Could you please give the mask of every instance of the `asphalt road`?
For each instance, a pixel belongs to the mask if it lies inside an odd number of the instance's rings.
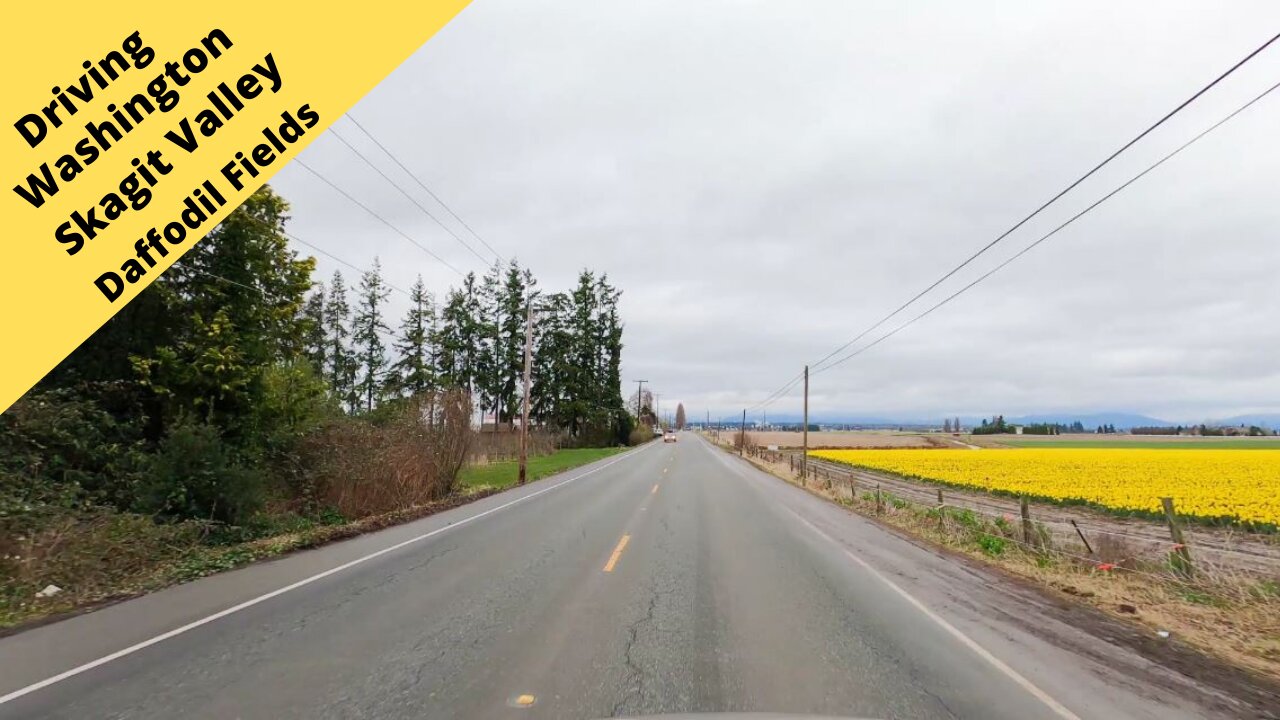
[[[201,580],[0,640],[0,718],[593,718],[687,712],[760,711],[882,718],[1172,718],[1218,715],[1225,699],[1061,620],[1051,604],[986,572],[917,546],[684,433],[677,444],[656,444],[397,528]]]

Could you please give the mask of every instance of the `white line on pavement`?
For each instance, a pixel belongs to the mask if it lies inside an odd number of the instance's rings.
[[[933,611],[901,587],[882,574],[866,561],[852,552],[844,545],[790,508],[784,508],[798,520],[823,538],[837,546],[846,556],[882,582],[965,646],[1039,700],[1060,717],[1066,720],[1081,720],[1078,716],[983,647]]]
[[[642,451],[650,445],[646,444],[593,469],[432,531],[414,537],[353,560],[238,604],[143,641],[1,696],[0,701],[1,705],[103,665],[286,593],[399,549],[443,533],[495,513],[596,473]]]

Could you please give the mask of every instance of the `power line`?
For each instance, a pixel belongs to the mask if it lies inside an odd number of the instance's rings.
[[[223,282],[259,293],[265,299],[274,301],[280,298],[271,295],[261,288],[244,284],[239,282],[205,270],[195,270],[197,272],[217,280]],[[385,331],[378,331],[378,334],[393,341],[399,341],[399,337],[389,329]]]
[[[482,264],[488,265],[488,260],[477,252],[472,246],[460,237],[452,230],[446,226],[433,214],[399,184],[379,168],[366,156],[338,132],[332,125],[327,131],[340,141],[367,165],[394,187],[428,217],[444,230],[459,243],[480,260]]]
[[[1167,121],[1280,38],[1279,34],[1272,37],[1139,134],[1111,154],[1105,159],[1007,230],[988,243],[910,299],[847,342],[811,365],[816,368],[855,343],[903,311],[999,243],[1131,147]]]
[[[407,174],[442,207],[473,236],[498,258],[499,262],[503,261],[502,255],[498,252],[428,187],[420,178],[407,167],[385,146],[348,112],[344,115],[398,166]]]
[[[444,266],[460,276],[465,275],[461,271],[421,244],[377,213],[328,179],[299,158],[295,158],[294,162],[302,167],[353,203],[361,208]]]
[[[816,374],[833,368],[872,348],[939,309],[1021,257],[1108,200],[1232,119],[1280,87],[1280,83],[1277,83],[1160,159],[1018,252],[938,303],[867,345],[841,358],[814,372]]]
[[[767,407],[783,397],[792,388],[801,381],[804,373],[800,373],[769,395],[766,399],[745,408],[750,412]]]
[[[271,232],[277,232],[298,243],[306,246],[340,264],[345,266],[361,275],[368,271],[325,250],[314,244],[301,238],[290,232],[251,215],[246,214],[241,218],[256,223],[261,227]],[[383,279],[383,283],[388,287],[411,297],[411,293]],[[228,279],[227,282],[235,282]]]
[[[367,271],[311,243],[296,236],[289,232],[285,231],[284,234],[289,238],[318,252],[358,273],[363,274]],[[397,291],[407,296],[412,297],[411,293],[383,279],[383,283],[393,290]]]

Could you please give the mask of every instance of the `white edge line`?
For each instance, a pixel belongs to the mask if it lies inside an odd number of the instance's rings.
[[[851,552],[846,546],[788,507],[784,508],[798,520],[819,535],[835,545],[848,557],[895,592],[965,646],[1039,700],[1060,717],[1069,720],[1081,720],[1078,716],[978,643],[969,637],[877,570],[865,560]]]
[[[523,502],[600,471],[646,449],[646,445],[623,454],[606,463],[588,471],[445,526],[392,545],[230,607],[166,632],[11,692],[0,697],[1,705],[103,665],[215,621],[391,552],[456,528]]]

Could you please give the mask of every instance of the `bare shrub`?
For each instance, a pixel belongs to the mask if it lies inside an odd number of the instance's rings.
[[[376,425],[363,419],[341,418],[330,422],[304,441],[303,454],[310,472],[309,492],[320,507],[334,509],[347,519],[355,519],[409,507],[445,497],[456,490],[458,472],[466,459],[474,434],[470,426],[470,403],[465,393],[453,390],[437,393],[426,393],[405,401],[388,413],[385,422]]]

